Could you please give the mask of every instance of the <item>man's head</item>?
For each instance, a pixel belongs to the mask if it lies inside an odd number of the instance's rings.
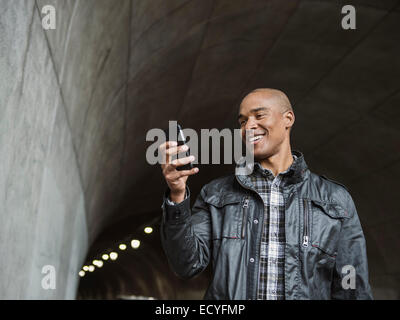
[[[250,133],[251,139],[245,143],[254,145],[254,159],[266,159],[279,152],[282,146],[290,146],[290,132],[295,120],[293,109],[287,96],[281,91],[274,89],[264,89],[257,89],[249,93],[241,102],[238,119],[240,126],[243,140],[245,140],[245,130],[252,130]]]

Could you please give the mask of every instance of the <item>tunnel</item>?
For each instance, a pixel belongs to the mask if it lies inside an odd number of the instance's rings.
[[[244,95],[256,88],[276,88],[285,92],[292,103],[296,119],[291,137],[292,147],[302,152],[311,171],[345,184],[354,199],[366,238],[370,281],[375,299],[400,299],[400,207],[397,198],[400,175],[400,32],[400,2],[396,0],[353,0],[349,1],[307,0],[117,0],[0,0],[0,215],[0,299],[202,299],[212,276],[211,266],[192,280],[184,280],[176,276],[169,266],[161,245],[160,230],[162,197],[167,187],[159,166],[147,163],[145,155],[150,142],[146,140],[146,133],[153,128],[165,128],[170,120],[177,120],[184,128],[236,129],[238,108]],[[189,180],[193,201],[203,185],[218,177],[232,173],[233,165],[199,164],[200,173]],[[349,4],[356,9],[356,29],[344,29],[342,7]],[[49,6],[55,9],[55,28],[46,29],[43,23]],[[48,270],[53,270],[56,279],[52,289],[45,286]]]

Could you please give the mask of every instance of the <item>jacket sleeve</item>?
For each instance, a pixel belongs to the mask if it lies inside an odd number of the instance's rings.
[[[169,204],[166,199],[168,198],[169,190],[165,193],[162,206],[163,212],[160,231],[162,246],[166,254],[170,267],[178,277],[185,279],[191,278],[202,272],[207,266],[210,260],[211,244],[211,229],[210,214],[208,207],[204,200],[205,192],[203,187],[191,211],[190,206],[190,193],[188,187],[186,191],[187,196],[185,200],[179,204],[173,205]]]
[[[343,220],[335,266],[333,277],[332,290],[331,295],[333,299],[361,299],[368,300],[373,299],[368,277],[368,267],[366,247],[366,242],[354,202],[350,195],[347,191],[345,195],[346,210],[349,217]]]

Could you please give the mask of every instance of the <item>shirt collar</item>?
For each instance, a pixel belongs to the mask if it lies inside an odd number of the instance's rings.
[[[269,179],[274,179],[274,176],[271,170],[268,169],[263,167],[262,166],[259,162],[255,162],[254,166],[254,170],[252,174],[253,175],[260,175]],[[293,159],[293,161],[290,167],[286,170],[278,174],[278,176],[284,176],[288,174],[293,170],[294,170],[295,163],[298,158],[298,156],[297,155],[292,153]]]
[[[300,151],[296,150],[292,150],[292,155],[294,160],[290,167],[285,171],[279,174],[282,176],[285,176],[286,184],[294,184],[299,182],[304,179],[306,174],[308,170],[308,167],[305,161],[304,156]],[[262,167],[258,162],[254,162],[254,169],[252,174],[254,174],[254,171],[260,172],[264,172],[264,175],[271,176],[273,179],[273,175],[271,171]],[[251,184],[249,176],[245,175],[238,175],[237,173],[237,178],[246,185],[250,186]],[[243,165],[243,163],[237,165]]]

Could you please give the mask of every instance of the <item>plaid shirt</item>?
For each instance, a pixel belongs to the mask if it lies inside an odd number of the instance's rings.
[[[259,163],[255,162],[254,170],[250,177],[254,188],[264,201],[264,215],[263,230],[260,251],[260,259],[258,281],[258,291],[257,298],[260,300],[285,300],[284,284],[285,242],[285,207],[283,195],[283,189],[285,185],[284,175],[289,172],[298,157],[292,153],[294,160],[292,166],[275,177],[271,171],[262,167]]]

